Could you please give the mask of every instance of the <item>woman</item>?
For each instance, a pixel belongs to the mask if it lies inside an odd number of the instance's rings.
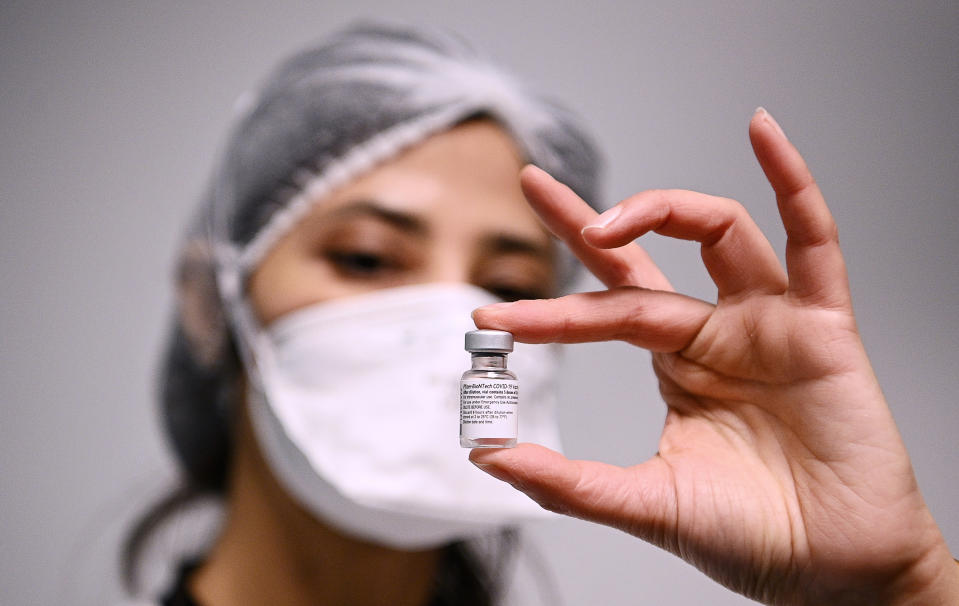
[[[163,377],[164,418],[183,471],[184,487],[155,509],[131,535],[127,557],[132,582],[138,552],[154,528],[194,496],[212,492],[225,495],[226,517],[219,537],[201,562],[186,562],[167,604],[318,603],[371,604],[492,604],[502,592],[516,522],[549,515],[522,495],[475,471],[457,441],[456,380],[470,362],[462,342],[473,308],[495,301],[554,296],[573,276],[572,256],[560,251],[523,196],[516,177],[525,162],[534,161],[573,184],[584,198],[595,199],[597,160],[591,144],[571,116],[492,68],[460,41],[447,35],[365,25],[343,32],[324,45],[292,57],[271,76],[240,119],[181,257],[178,310]],[[558,446],[552,391],[555,358],[552,349],[519,345],[513,358],[524,382],[523,437],[538,443]]]
[[[651,350],[669,414],[657,457],[629,469],[571,460],[534,444],[470,454],[477,467],[523,491],[546,508],[618,527],[680,555],[730,588],[767,603],[954,603],[959,597],[959,571],[919,493],[909,462],[857,335],[833,221],[802,159],[767,112],[758,110],[749,127],[756,156],[775,190],[788,239],[786,272],[756,226],[737,203],[692,192],[643,192],[598,216],[582,199],[594,200],[595,156],[568,116],[480,66],[453,41],[402,31],[360,28],[294,59],[269,82],[234,136],[183,267],[181,307],[168,366],[167,418],[192,490],[219,489],[227,492],[227,518],[221,535],[202,563],[183,575],[168,603],[232,604],[273,603],[491,603],[496,585],[461,540],[492,536],[531,513],[523,503],[461,471],[438,442],[449,359],[441,335],[459,331],[457,319],[474,306],[477,326],[510,330],[525,343],[622,339]],[[703,243],[703,259],[719,291],[716,305],[678,295],[633,240],[647,230]],[[528,351],[532,400],[525,441],[551,445],[555,434],[545,387],[550,381],[548,349]],[[610,290],[548,300],[568,273],[526,202]],[[485,307],[491,296],[480,291],[514,302]]]

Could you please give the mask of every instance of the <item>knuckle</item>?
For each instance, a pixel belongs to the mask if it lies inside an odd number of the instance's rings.
[[[729,214],[737,218],[748,217],[749,213],[743,204],[737,200],[732,198],[720,198],[726,206]]]
[[[572,509],[564,502],[554,499],[550,499],[539,497],[532,497],[537,504],[545,510],[558,514],[567,516],[572,514]]]

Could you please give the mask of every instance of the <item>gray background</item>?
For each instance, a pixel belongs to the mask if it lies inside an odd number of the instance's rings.
[[[746,123],[755,105],[768,107],[803,151],[828,197],[840,226],[862,333],[913,458],[919,481],[954,553],[959,553],[959,423],[956,320],[959,164],[959,10],[955,2],[606,3],[504,2],[270,2],[7,2],[0,3],[0,290],[0,604],[106,604],[116,599],[115,548],[123,527],[173,476],[152,403],[154,367],[171,304],[168,283],[175,244],[224,136],[234,100],[282,56],[358,16],[377,15],[450,26],[584,115],[608,154],[608,201],[651,187],[684,187],[735,197],[745,203],[778,248],[784,243],[772,199],[747,145]],[[531,532],[569,604],[747,604],[676,559],[623,534],[579,521],[567,520]],[[618,343],[575,347],[569,351],[563,415],[569,454],[626,464],[653,454],[663,413],[645,354]],[[695,245],[648,238],[647,246],[680,290],[713,298]]]

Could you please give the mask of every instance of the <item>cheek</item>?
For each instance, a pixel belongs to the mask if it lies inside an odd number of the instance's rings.
[[[334,297],[336,293],[330,278],[319,264],[310,262],[308,257],[301,254],[297,254],[288,247],[279,247],[270,253],[253,273],[248,284],[248,297],[257,319],[262,326],[266,326],[282,316],[296,310]]]
[[[489,258],[478,266],[473,282],[508,300],[546,298],[555,296],[557,288],[556,271],[554,265],[537,258],[532,258],[525,255],[506,255]]]

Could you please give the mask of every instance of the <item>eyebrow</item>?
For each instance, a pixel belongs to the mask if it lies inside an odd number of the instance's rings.
[[[375,218],[391,225],[403,231],[420,237],[428,235],[429,231],[428,225],[420,218],[412,214],[388,208],[381,203],[371,200],[357,200],[333,211],[332,216],[347,218],[357,216],[363,216]]]
[[[530,255],[548,261],[552,261],[553,257],[553,247],[549,244],[544,244],[519,236],[503,233],[490,235],[483,239],[482,244],[483,248],[493,253],[502,254],[510,254],[514,253]]]
[[[382,203],[371,199],[359,199],[336,209],[331,213],[335,218],[370,217],[383,221],[405,232],[418,237],[429,237],[430,229],[426,221],[414,214],[389,208]],[[491,234],[482,239],[481,244],[483,249],[495,254],[526,254],[552,262],[554,252],[552,243],[544,244],[522,236],[504,232]]]

